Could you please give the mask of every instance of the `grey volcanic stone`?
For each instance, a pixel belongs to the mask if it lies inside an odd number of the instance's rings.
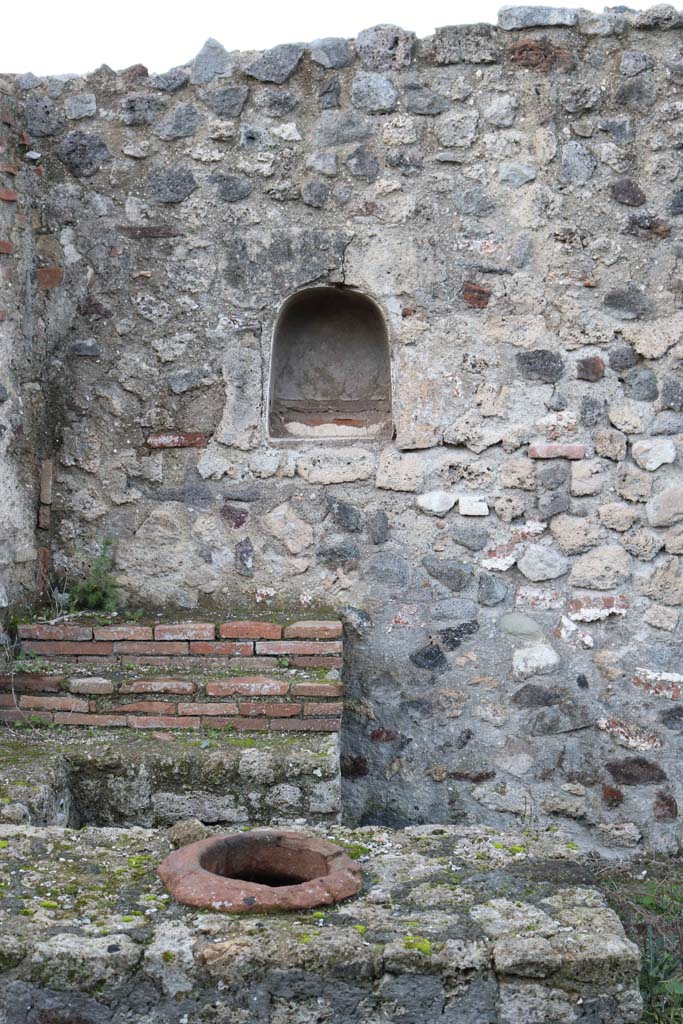
[[[443,648],[447,651],[452,651],[460,647],[463,641],[475,635],[479,629],[479,623],[475,620],[471,620],[459,624],[455,626],[447,627],[438,631],[438,635]]]
[[[8,390],[4,384],[0,383],[0,404],[3,404],[9,400],[9,394]]]
[[[335,523],[342,528],[350,532],[360,532],[362,525],[362,517],[360,511],[354,506],[346,502],[336,498],[328,497],[327,501],[330,514]]]
[[[587,183],[592,177],[597,166],[597,161],[589,151],[580,142],[572,141],[562,146],[561,156],[560,179],[563,183],[582,185]]]
[[[97,103],[95,93],[85,92],[83,93],[76,93],[68,97],[65,102],[65,111],[66,117],[70,120],[77,120],[94,116],[97,111]]]
[[[517,707],[525,709],[543,707],[549,707],[561,703],[562,699],[562,692],[555,688],[546,688],[537,684],[527,683],[514,693],[511,698],[512,703]]]
[[[516,188],[535,180],[537,173],[536,168],[529,164],[504,162],[499,165],[499,176],[501,181]]]
[[[449,530],[455,542],[463,546],[472,551],[479,551],[486,547],[489,539],[489,532],[484,526],[474,523],[470,523],[466,522],[461,519],[457,519],[450,524]]]
[[[387,70],[396,69],[410,65],[416,45],[416,37],[414,33],[389,24],[381,24],[362,31],[356,38],[356,50],[363,65],[372,70]]]
[[[195,85],[207,84],[217,76],[225,73],[231,69],[231,60],[228,53],[220,43],[213,38],[209,38],[193,61],[190,74],[190,81]]]
[[[478,578],[477,585],[477,599],[478,603],[486,607],[492,607],[504,601],[508,595],[508,586],[492,573],[481,573]]]
[[[235,547],[234,555],[235,563],[235,569],[238,574],[245,577],[253,577],[254,573],[254,548],[251,540],[247,537],[239,542]]]
[[[165,117],[154,129],[154,133],[162,139],[168,141],[194,135],[201,121],[201,115],[195,106],[189,103],[184,103],[179,105]]]
[[[270,117],[281,118],[291,114],[299,104],[299,98],[292,90],[275,88],[267,88],[257,92],[254,98],[255,105]]]
[[[68,351],[70,355],[80,357],[86,357],[99,358],[101,354],[101,348],[95,338],[88,338],[86,339],[76,340],[69,345]]]
[[[430,576],[436,579],[449,589],[456,592],[462,591],[467,587],[472,577],[473,571],[469,564],[449,559],[442,560],[428,555],[422,560],[422,564]]]
[[[337,69],[347,67],[353,64],[354,55],[346,39],[340,38],[325,38],[317,40],[310,44],[310,56],[312,61],[329,69]]]
[[[633,77],[645,71],[651,70],[654,66],[654,60],[646,53],[642,51],[624,51],[621,56],[620,69],[620,73],[628,77]]]
[[[549,383],[555,383],[561,378],[564,368],[564,364],[560,354],[551,350],[541,349],[536,349],[517,353],[516,358],[518,368],[521,375],[530,380],[537,380]]]
[[[249,178],[234,174],[223,174],[218,172],[211,175],[210,182],[218,186],[217,192],[219,196],[224,202],[233,203],[247,198],[254,191],[254,183]]]
[[[656,310],[653,302],[644,291],[633,283],[630,283],[624,287],[608,291],[603,301],[605,306],[626,320],[645,319],[652,315]]]
[[[281,84],[288,80],[295,72],[305,52],[304,47],[298,44],[283,44],[274,47],[264,52],[244,70],[246,74],[263,82],[273,82],[277,84]]]
[[[249,94],[248,86],[226,85],[204,90],[201,94],[203,100],[206,104],[218,117],[235,118],[241,114]]]
[[[416,667],[430,671],[438,674],[442,674],[448,670],[449,666],[448,661],[441,647],[437,644],[431,643],[410,653],[410,660]]]
[[[149,173],[149,188],[151,197],[157,202],[167,204],[173,204],[183,202],[197,187],[197,183],[189,167],[181,165],[176,165],[166,169],[160,168]]]
[[[382,509],[379,509],[367,517],[367,527],[372,543],[376,545],[381,545],[387,541],[389,534],[389,521],[387,515]]]
[[[59,110],[50,98],[42,95],[31,93],[26,101],[25,110],[25,122],[28,133],[33,136],[40,137],[47,137],[52,135],[61,128],[62,120]]]
[[[450,103],[445,97],[438,94],[425,85],[418,82],[409,82],[404,85],[403,89],[405,106],[408,112],[415,114],[433,116],[444,112],[449,109]]]
[[[121,119],[126,126],[138,126],[152,124],[161,114],[164,108],[164,102],[161,97],[144,93],[136,93],[126,96],[123,101]]]
[[[74,176],[84,178],[93,176],[101,168],[102,164],[112,159],[112,155],[103,139],[97,133],[87,133],[76,129],[67,133],[57,151],[59,159]]]
[[[501,48],[499,34],[494,26],[482,23],[478,24],[447,26],[435,30],[431,48],[431,58],[435,65],[472,64],[490,64],[499,62]]]
[[[398,93],[391,81],[382,75],[373,72],[361,71],[354,77],[351,87],[351,99],[354,107],[368,113],[387,113],[393,111],[398,103]]]
[[[321,87],[318,94],[319,105],[322,110],[338,108],[340,106],[341,86],[339,79],[334,76],[325,82]]]
[[[659,393],[657,377],[654,371],[643,367],[634,367],[624,375],[623,385],[624,395],[629,398],[641,401],[652,401],[656,399]]]
[[[631,345],[624,343],[619,343],[611,347],[609,351],[609,367],[617,372],[624,371],[636,366],[639,357]]]
[[[318,180],[313,180],[305,183],[302,189],[302,199],[305,205],[315,208],[322,208],[328,200],[330,193],[330,185],[326,182]]]
[[[363,146],[359,146],[346,158],[345,163],[351,174],[355,177],[362,178],[370,182],[375,181],[379,175],[379,163],[372,153]]]
[[[665,376],[662,380],[661,393],[662,408],[676,412],[683,412],[683,377]]]
[[[563,26],[570,27],[576,25],[579,19],[579,11],[574,8],[562,8],[535,6],[504,6],[498,12],[498,26],[506,31],[541,27]]]
[[[612,196],[615,200],[623,205],[634,207],[642,206],[646,201],[646,195],[640,186],[630,178],[619,178],[610,185],[610,191]]]
[[[372,122],[367,118],[353,111],[347,111],[343,113],[323,113],[316,131],[316,138],[319,145],[326,147],[333,147],[362,141],[372,135]]]
[[[406,586],[410,581],[410,567],[407,561],[400,555],[394,551],[386,550],[372,556],[364,565],[364,569],[367,576],[388,586]]]
[[[662,412],[657,414],[651,426],[650,431],[653,435],[670,435],[683,433],[683,414],[671,412]]]
[[[178,91],[190,82],[190,74],[185,68],[177,67],[162,74],[150,76],[147,83],[150,87],[158,90],[164,92],[172,93]]]
[[[326,567],[333,568],[341,567],[348,569],[357,566],[360,556],[359,546],[354,541],[341,537],[334,537],[324,544],[319,546],[316,553],[319,562]]]

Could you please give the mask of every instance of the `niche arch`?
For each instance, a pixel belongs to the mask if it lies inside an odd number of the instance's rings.
[[[272,348],[269,405],[269,433],[272,438],[313,438],[391,437],[392,432],[391,405],[391,371],[388,332],[384,317],[378,305],[363,293],[348,287],[320,286],[296,292],[285,301],[275,323]]]

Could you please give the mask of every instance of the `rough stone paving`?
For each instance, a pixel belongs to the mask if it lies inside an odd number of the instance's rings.
[[[345,815],[350,823],[478,822],[506,828],[518,821],[556,822],[593,845],[678,849],[683,680],[680,611],[683,604],[683,322],[679,242],[683,195],[679,156],[683,121],[682,15],[664,4],[645,12],[509,8],[498,24],[441,28],[426,40],[391,25],[368,29],[351,42],[334,38],[237,55],[211,40],[188,66],[153,75],[139,64],[117,74],[105,66],[85,77],[0,76],[0,596],[7,609],[23,609],[49,581],[66,586],[88,569],[107,536],[113,540],[116,579],[130,606],[186,610],[200,620],[213,611],[331,608],[344,619],[347,709],[342,737]],[[267,427],[272,336],[279,308],[290,295],[313,284],[353,288],[373,299],[385,318],[391,350],[393,440],[364,437],[270,439]]]

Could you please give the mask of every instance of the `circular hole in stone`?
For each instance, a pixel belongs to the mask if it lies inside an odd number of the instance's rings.
[[[159,875],[169,892],[180,902],[192,906],[234,913],[307,909],[340,901],[356,894],[363,884],[359,866],[340,848],[326,841],[295,832],[266,829],[209,838],[178,849],[169,855],[159,867]]]

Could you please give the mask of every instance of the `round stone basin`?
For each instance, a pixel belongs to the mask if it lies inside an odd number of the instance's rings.
[[[207,838],[172,852],[159,866],[158,874],[172,896],[181,903],[196,907],[234,913],[302,910],[335,903],[356,894],[362,886],[362,875],[359,867],[342,849],[328,842],[296,832],[267,829]]]

